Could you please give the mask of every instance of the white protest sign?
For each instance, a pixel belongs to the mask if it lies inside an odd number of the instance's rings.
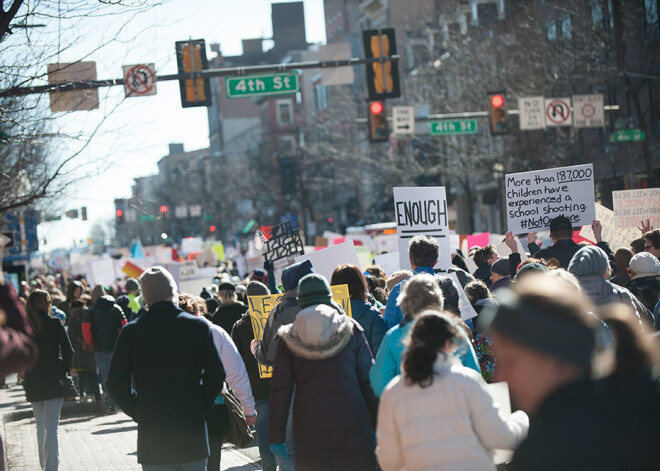
[[[338,265],[345,264],[352,264],[360,268],[360,263],[354,246],[352,241],[348,241],[343,243],[331,246],[308,254],[298,256],[294,259],[296,263],[307,260],[311,261],[315,273],[325,276],[329,283],[334,270]]]
[[[591,94],[587,95],[573,95],[572,97],[574,120],[573,126],[577,128],[581,128],[604,127],[605,123],[604,112],[604,98],[602,94]]]
[[[192,260],[188,260],[180,263],[180,280],[183,281],[195,278],[197,278],[198,266],[196,261]]]
[[[545,110],[546,126],[550,127],[563,126],[568,126],[572,125],[572,115],[571,111],[570,98],[547,98],[545,101]]]
[[[181,253],[184,257],[190,254],[195,253],[201,253],[203,249],[203,239],[200,237],[186,237],[182,239],[181,246]]]
[[[451,251],[448,222],[448,217],[445,187],[398,187],[393,189],[397,230],[400,265],[401,269],[411,269],[408,251],[409,242],[415,235],[422,234],[435,238],[440,246],[440,257],[435,267],[446,271],[451,265]]]
[[[385,253],[389,252],[398,251],[398,239],[396,234],[383,234],[375,237],[376,245],[375,249],[377,253]]]
[[[451,272],[446,274],[448,276],[453,280],[458,292],[459,296],[459,308],[461,320],[465,321],[473,318],[477,316],[477,313],[469,301],[460,282],[456,273],[455,272]]]
[[[173,277],[178,288],[181,290],[180,278],[180,274],[181,264],[178,262],[169,262],[164,265],[164,268],[169,271],[172,276]]]
[[[520,128],[522,130],[534,130],[545,129],[546,125],[545,123],[544,100],[544,96],[533,96],[531,97],[522,97],[518,99]]]
[[[640,189],[620,191],[612,191],[613,200],[615,227],[620,228],[639,227],[643,221],[649,220],[651,226],[655,228],[660,227],[660,188],[654,188],[650,189]]]
[[[96,259],[86,260],[86,278],[92,287],[98,284],[105,285],[112,285],[116,280],[114,261],[112,258],[102,258]]]
[[[392,117],[393,127],[393,134],[415,134],[415,122],[414,107],[410,106],[397,106],[392,109],[393,113]]]
[[[504,382],[497,383],[492,383],[487,385],[487,389],[493,400],[499,410],[499,415],[504,419],[508,419],[512,413],[508,383]],[[493,462],[496,464],[501,464],[511,461],[514,451],[497,449],[494,453],[493,458]]]
[[[506,205],[508,229],[514,234],[519,234],[548,228],[551,219],[561,215],[568,217],[574,226],[590,225],[595,217],[595,210],[593,168],[592,164],[574,166],[510,174],[506,174]]]
[[[632,241],[641,237],[640,229],[632,228],[615,229],[615,215],[613,211],[597,203],[596,204],[596,219],[600,221],[602,228],[602,239],[608,243],[614,252],[621,247],[629,247]],[[580,232],[580,236],[596,244],[596,240],[591,225],[584,225]]]
[[[388,277],[394,272],[399,270],[399,252],[390,252],[388,253],[382,254],[374,256],[374,264],[381,266]]]

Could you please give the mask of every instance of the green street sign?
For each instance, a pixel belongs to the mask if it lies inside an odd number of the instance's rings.
[[[244,98],[248,97],[278,95],[295,93],[300,90],[300,83],[298,74],[294,72],[279,73],[260,75],[251,75],[225,78],[225,89],[227,98]]]
[[[622,129],[611,134],[610,138],[610,142],[614,143],[623,142],[632,142],[641,141],[645,140],[645,134],[643,130],[637,129]]]
[[[476,119],[465,119],[461,120],[453,120],[431,121],[429,122],[430,130],[430,135],[434,136],[451,135],[474,134],[478,132],[478,124]]]
[[[157,218],[153,215],[148,214],[146,215],[139,215],[138,217],[138,221],[153,221]]]

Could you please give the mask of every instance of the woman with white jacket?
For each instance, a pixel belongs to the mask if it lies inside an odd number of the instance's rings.
[[[226,374],[225,381],[243,407],[247,426],[253,426],[256,422],[256,410],[248,375],[242,358],[229,334],[222,328],[209,321],[205,317],[209,324],[215,345],[217,349]],[[224,436],[227,430],[229,422],[227,407],[225,406],[223,396],[219,395],[214,406],[207,418],[207,422],[210,453],[207,464],[207,470],[220,471],[221,452]],[[189,313],[200,316],[206,312],[206,305],[204,299],[186,294],[179,294],[179,307]]]
[[[502,417],[487,390],[485,382],[477,372],[461,365],[452,354],[458,333],[456,324],[450,317],[435,311],[426,311],[418,317],[412,329],[403,361],[403,373],[392,380],[383,393],[379,408],[377,432],[377,458],[383,471],[398,470],[464,470],[475,471],[496,469],[492,459],[492,449],[514,449],[527,435],[529,420],[525,412],[517,411],[507,420]]]

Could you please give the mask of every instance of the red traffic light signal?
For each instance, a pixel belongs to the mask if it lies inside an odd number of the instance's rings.
[[[367,109],[368,115],[369,137],[371,142],[383,142],[388,141],[388,135],[387,122],[384,102],[378,101],[369,102],[368,111]]]
[[[116,217],[119,218],[123,217],[124,213],[125,212],[121,209],[117,209],[116,212]]]
[[[384,109],[384,105],[380,102],[371,102],[370,109],[371,113],[375,115],[378,115],[382,113]]]
[[[494,92],[489,94],[490,100],[490,110],[489,114],[490,120],[490,127],[491,135],[496,135],[507,134],[509,131],[508,126],[506,106],[506,96],[504,92]]]
[[[165,205],[161,205],[160,208],[160,212],[163,214],[167,213],[168,209],[169,208]]]
[[[495,108],[501,108],[504,104],[504,99],[502,95],[496,94],[491,97],[491,105]]]
[[[214,232],[216,231],[216,227],[215,225],[211,225],[209,228],[209,231],[213,233]]]

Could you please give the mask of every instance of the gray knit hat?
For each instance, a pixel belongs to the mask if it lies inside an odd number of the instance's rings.
[[[271,294],[269,288],[261,282],[255,281],[251,281],[247,286],[246,291],[246,296],[266,296]]]
[[[576,276],[580,276],[597,275],[601,276],[609,269],[609,261],[605,252],[600,248],[593,245],[583,247],[575,253],[570,262],[568,268],[569,272]]]
[[[158,266],[154,266],[143,272],[139,280],[141,285],[143,298],[146,304],[150,306],[158,302],[167,301],[174,303],[178,302],[178,292],[175,280],[170,273],[164,267]]]
[[[495,262],[491,265],[491,272],[498,274],[502,276],[510,276],[509,264],[509,260],[508,256],[503,258],[500,258]]]

